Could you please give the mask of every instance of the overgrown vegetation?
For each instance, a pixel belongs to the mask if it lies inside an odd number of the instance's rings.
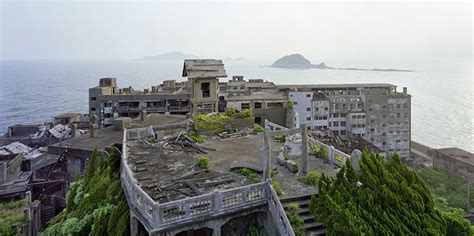
[[[71,185],[66,197],[66,207],[61,214],[55,217],[50,225],[43,233],[43,235],[127,235],[129,230],[129,210],[126,198],[124,194],[119,175],[120,173],[120,157],[118,152],[113,148],[108,161],[101,155],[94,151],[88,165],[84,176],[80,177]]]
[[[311,150],[311,154],[319,158],[326,159],[328,158],[328,150],[325,148],[320,147],[320,145],[316,144],[311,144],[310,146]]]
[[[25,220],[23,212],[23,208],[29,203],[25,198],[21,200],[13,201],[6,203],[0,203],[0,235],[10,236],[11,235],[17,235],[18,233],[14,231],[11,226],[15,224],[19,225],[25,222]]]
[[[425,168],[418,171],[420,177],[425,183],[433,195],[436,206],[442,210],[449,208],[461,208],[468,212],[467,206],[468,184],[467,180],[460,176],[454,175],[450,175],[444,171],[439,169],[433,168]],[[470,190],[471,194],[471,207],[470,212],[474,211],[474,185],[472,185]]]
[[[283,143],[286,141],[286,137],[284,136],[275,136],[271,138],[274,138],[272,139],[278,142]]]
[[[272,186],[278,196],[280,196],[284,194],[284,193],[279,182],[275,180],[272,181]]]
[[[289,109],[293,109],[294,105],[294,102],[289,100],[288,100],[287,104],[287,108]]]
[[[252,182],[256,183],[260,182],[260,179],[258,174],[251,170],[246,168],[238,168],[240,169],[236,169],[232,172],[240,174],[246,177],[252,181]]]
[[[226,127],[225,126],[226,122],[230,121],[233,119],[243,118],[246,119],[253,119],[253,111],[250,109],[245,109],[241,111],[238,111],[232,108],[226,108],[226,112],[222,113],[210,115],[201,114],[197,114],[193,119],[194,130],[215,133],[226,131]]]
[[[198,134],[194,131],[191,131],[187,133],[187,136],[195,142],[200,143],[202,143],[206,141],[206,138],[205,137]]]
[[[367,235],[472,235],[468,222],[462,218],[462,213],[458,211],[442,212],[436,208],[431,193],[416,172],[403,165],[398,156],[394,156],[385,162],[381,156],[364,151],[359,162],[361,170],[359,174],[355,172],[348,159],[335,178],[322,175],[318,185],[319,189],[319,195],[313,197],[309,206],[312,214],[316,220],[326,225],[329,235],[359,235],[363,233]]]
[[[200,156],[196,165],[201,168],[206,169],[209,167],[209,159],[207,157],[203,156],[201,156],[201,158]]]
[[[321,172],[314,170],[310,170],[306,175],[298,177],[298,181],[299,180],[304,183],[309,185],[316,186],[318,185],[318,182],[321,177]]]
[[[286,211],[287,216],[290,223],[296,236],[304,236],[305,234],[304,222],[303,218],[299,215],[300,208],[298,204],[294,203],[293,203],[288,206],[288,207]]]
[[[252,131],[254,134],[261,133],[259,132],[264,132],[264,128],[262,126],[256,125],[255,125]]]
[[[266,236],[265,231],[263,227],[258,225],[251,225],[247,230],[247,231],[245,235],[248,236]]]

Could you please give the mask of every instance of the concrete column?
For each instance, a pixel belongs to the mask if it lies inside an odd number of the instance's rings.
[[[138,220],[131,211],[130,214],[130,235],[134,236],[138,235]]]
[[[71,127],[71,138],[75,138],[76,137],[77,125],[78,124],[72,124]]]
[[[351,156],[351,163],[353,167],[356,172],[360,171],[360,169],[359,162],[358,162],[362,154],[360,150],[356,149],[352,151]]]
[[[271,178],[271,174],[270,173],[271,169],[270,152],[270,130],[267,126],[264,131],[264,147],[263,154],[264,152],[263,163],[263,181],[267,181],[266,180]]]
[[[301,124],[302,130],[302,145],[301,149],[302,151],[302,173],[304,174],[308,173],[308,162],[309,164],[308,155],[308,148],[307,129],[307,124]]]
[[[335,150],[334,146],[330,145],[332,146],[329,146],[328,155],[328,160],[330,160],[334,162],[335,162],[335,153],[334,149]]]
[[[214,228],[213,229],[212,236],[221,236],[221,227],[216,227]]]

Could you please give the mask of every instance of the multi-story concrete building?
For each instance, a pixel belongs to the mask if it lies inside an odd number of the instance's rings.
[[[354,136],[361,137],[375,145],[382,150],[390,154],[397,153],[403,157],[408,157],[410,152],[411,122],[411,96],[409,96],[405,87],[402,92],[396,92],[396,86],[391,84],[331,84],[327,85],[288,85],[278,86],[282,90],[287,91],[288,99],[293,102],[295,111],[298,115],[301,124],[305,124],[312,129],[330,129],[341,137],[349,139]]]
[[[101,78],[98,86],[89,89],[89,113],[91,118],[94,114],[98,118],[97,122],[100,127],[111,126],[114,118],[121,117],[137,117],[140,111],[144,110],[149,113],[172,114],[186,114],[190,112],[190,99],[191,95],[187,82],[182,82],[178,83],[174,80],[168,80],[157,86],[152,86],[151,89],[135,90],[131,87],[118,89],[116,82],[116,78]]]
[[[187,82],[178,83],[173,80],[165,81],[162,85],[152,86],[151,90],[136,91],[131,87],[119,89],[116,84],[116,78],[107,78],[101,79],[98,87],[90,88],[89,93],[90,115],[97,115],[99,127],[112,125],[112,120],[117,117],[137,117],[141,110],[151,113],[177,114],[223,112],[227,106],[239,110],[251,108],[254,112],[255,122],[259,124],[266,120],[288,127],[297,120],[301,124],[305,124],[311,129],[329,129],[342,138],[349,139],[355,136],[360,137],[370,142],[388,154],[397,153],[403,157],[408,157],[410,152],[411,123],[411,96],[407,94],[406,88],[401,92],[396,92],[396,86],[391,84],[377,84],[279,85],[260,79],[244,80],[243,76],[235,76],[226,83],[219,83],[219,78],[227,77],[224,65],[221,60],[185,60],[183,68],[182,76],[188,78]],[[288,107],[288,100],[293,103],[294,115]]]
[[[266,119],[273,122],[281,125],[285,125],[287,113],[287,103],[288,99],[285,93],[278,90],[278,87],[272,82],[264,81],[261,79],[249,79],[248,81],[244,80],[243,76],[233,76],[233,78],[221,86],[220,101],[225,103],[220,107],[225,107],[233,108],[237,110],[248,109],[253,109],[256,124],[262,124]]]

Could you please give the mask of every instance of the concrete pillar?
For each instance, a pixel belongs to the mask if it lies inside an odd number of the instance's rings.
[[[221,236],[221,227],[216,227],[214,228],[213,229],[212,236]]]
[[[359,162],[358,162],[362,154],[360,150],[356,149],[352,151],[351,156],[351,163],[356,172],[360,171],[360,169]]]
[[[72,124],[71,127],[71,138],[75,138],[76,137],[77,125],[78,124]]]
[[[97,125],[93,124],[91,124],[89,128],[89,130],[90,138],[94,138],[97,137],[98,130],[97,129]]]
[[[270,130],[267,126],[264,131],[264,147],[263,154],[264,152],[263,163],[263,181],[267,181],[266,180],[271,178],[271,172],[270,174],[271,169],[270,152]]]
[[[308,147],[307,128],[307,124],[303,124],[301,125],[302,129],[302,148],[301,146],[302,154],[302,173],[304,174],[308,173],[308,165],[309,161],[308,156]]]
[[[335,153],[334,149],[335,150],[334,146],[330,145],[332,146],[329,146],[328,155],[328,160],[330,160],[334,162],[335,162]]]
[[[138,220],[132,212],[130,212],[130,235],[134,236],[137,235],[138,235]]]
[[[140,110],[140,119],[141,121],[145,121],[147,116],[147,114],[146,110]]]

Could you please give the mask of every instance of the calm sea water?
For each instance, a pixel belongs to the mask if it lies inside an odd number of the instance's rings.
[[[472,59],[443,60],[439,59],[421,60],[408,59],[401,61],[368,62],[364,61],[325,61],[327,65],[337,67],[386,68],[414,69],[416,73],[395,72],[345,71],[312,69],[308,70],[275,69],[261,66],[272,63],[263,61],[225,61],[228,75],[243,75],[247,78],[260,78],[280,84],[335,83],[393,83],[401,90],[405,85],[412,96],[412,139],[433,147],[458,147],[474,152],[474,117],[473,100],[474,83],[472,77]],[[170,79],[185,80],[181,77],[182,61],[144,61],[122,60],[104,61],[1,61],[0,72],[0,133],[4,133],[9,125],[20,123],[40,123],[51,119],[54,115],[65,112],[77,112],[86,113],[88,109],[88,88],[98,85],[98,79],[102,77],[118,77],[119,87],[131,86],[141,89],[160,84],[164,80]]]

